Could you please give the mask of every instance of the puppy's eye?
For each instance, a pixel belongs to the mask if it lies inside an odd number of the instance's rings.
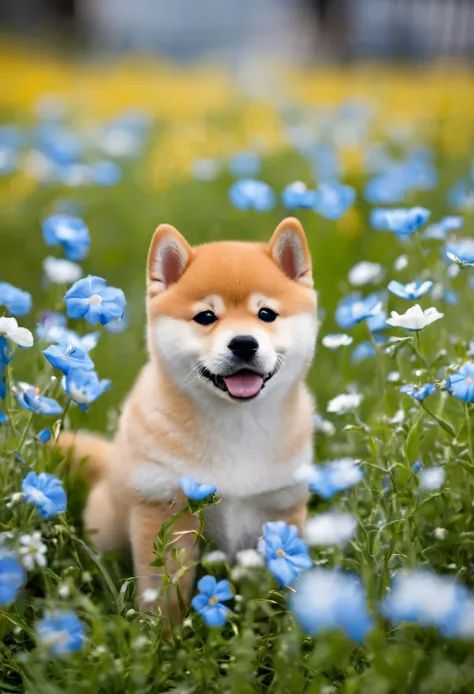
[[[270,322],[274,322],[278,316],[278,314],[272,310],[268,308],[261,308],[259,311],[258,316],[260,320],[270,323]]]
[[[194,316],[193,320],[201,325],[207,326],[212,324],[218,320],[217,316],[211,311],[207,310],[208,311],[203,311]]]

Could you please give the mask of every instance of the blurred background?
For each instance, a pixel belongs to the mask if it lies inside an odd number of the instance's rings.
[[[146,50],[177,60],[216,59],[236,63],[249,53],[256,55],[271,54],[295,60],[349,60],[361,57],[383,59],[425,59],[442,56],[472,57],[474,53],[474,10],[472,0],[239,0],[199,0],[118,0],[3,0],[0,7],[0,20],[4,30],[36,38],[40,35],[55,35],[64,42],[73,42],[103,51]]]
[[[113,388],[95,406],[87,428],[114,427],[115,412],[146,357],[144,285],[146,250],[155,226],[165,221],[176,225],[193,244],[224,238],[267,239],[282,218],[294,210],[280,196],[286,186],[298,180],[310,189],[336,180],[355,189],[355,202],[335,216],[324,216],[311,209],[295,209],[306,229],[312,251],[324,333],[335,330],[333,311],[342,295],[351,290],[347,272],[358,261],[371,260],[389,267],[403,250],[387,243],[387,236],[370,232],[370,211],[375,204],[427,205],[434,221],[447,214],[468,213],[474,200],[472,170],[474,122],[474,0],[145,0],[2,0],[0,7],[0,62],[2,69],[0,108],[0,278],[32,293],[34,310],[23,321],[32,328],[46,309],[64,311],[62,299],[67,284],[42,268],[46,256],[62,257],[61,248],[46,246],[41,233],[41,221],[54,212],[83,217],[91,232],[92,245],[81,272],[98,275],[124,290],[128,301],[127,319],[118,335],[104,331],[93,355],[100,376],[113,379]],[[373,367],[347,355],[343,360],[322,348],[311,380],[312,387],[323,404],[353,377],[373,378]],[[270,185],[276,200],[269,208],[236,205],[228,196],[235,181],[250,176]],[[17,378],[35,378],[26,354],[19,360]],[[333,376],[321,382],[321,369]]]

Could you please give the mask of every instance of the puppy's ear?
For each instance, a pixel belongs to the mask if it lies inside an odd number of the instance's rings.
[[[313,283],[311,265],[311,258],[305,234],[301,223],[295,218],[290,217],[283,220],[277,227],[270,240],[268,247],[268,251],[271,257],[285,274],[292,280],[305,286],[313,287]]]
[[[176,228],[167,224],[162,224],[156,229],[150,246],[148,258],[148,289],[150,294],[154,295],[165,290],[180,279],[192,260],[194,253],[192,248]]]

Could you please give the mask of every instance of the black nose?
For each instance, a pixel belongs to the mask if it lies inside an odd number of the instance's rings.
[[[257,341],[254,337],[247,335],[239,336],[232,339],[228,346],[229,348],[235,356],[245,361],[250,361],[257,351],[259,346]]]

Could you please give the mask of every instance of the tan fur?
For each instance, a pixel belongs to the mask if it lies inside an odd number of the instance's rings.
[[[221,242],[191,248],[177,230],[166,224],[158,228],[152,241],[148,263],[148,341],[150,356],[124,406],[115,440],[111,444],[90,435],[62,433],[59,444],[64,451],[74,445],[76,462],[87,456],[85,475],[94,485],[85,510],[85,524],[100,549],[122,548],[130,540],[141,594],[149,586],[159,585],[163,571],[151,568],[153,542],[163,521],[186,505],[178,484],[179,476],[193,476],[199,482],[215,483],[223,500],[206,514],[205,536],[232,555],[243,546],[253,546],[264,521],[282,519],[301,528],[305,520],[307,491],[293,479],[296,466],[311,461],[313,401],[304,383],[313,355],[316,332],[316,296],[312,288],[311,261],[304,233],[297,219],[286,219],[279,225],[268,246],[261,243]],[[271,370],[276,363],[276,373],[253,400],[236,402],[200,375],[194,365],[201,361],[208,368],[228,358],[227,342],[234,334],[257,335],[265,369]],[[196,537],[197,519],[188,513],[179,520],[176,547],[180,549],[178,560],[170,556],[170,572],[176,575],[182,593],[188,600],[193,581]],[[197,311],[213,309],[220,320],[211,325],[201,325],[192,320]],[[259,306],[278,307],[279,318],[273,323],[264,323],[257,315]],[[169,615],[178,616],[176,593],[169,604],[159,601],[159,608]]]
[[[96,484],[105,474],[109,463],[110,443],[102,437],[93,434],[69,432],[62,432],[60,439],[60,447],[65,452],[73,452],[72,458],[76,468],[80,468],[85,481],[92,486]]]

